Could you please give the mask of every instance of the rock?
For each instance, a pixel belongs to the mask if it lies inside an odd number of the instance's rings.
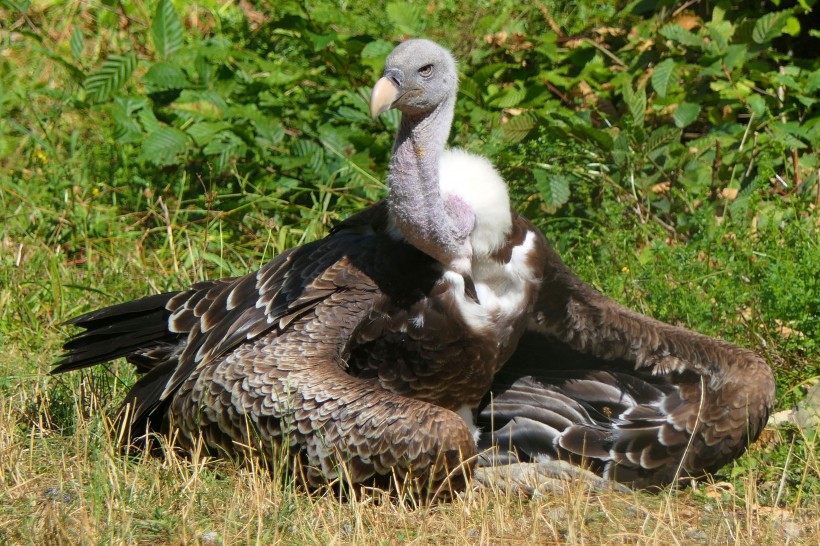
[[[798,404],[795,417],[796,422],[801,428],[811,430],[817,430],[820,426],[820,382],[816,382],[809,389],[805,398]]]
[[[476,469],[474,475],[477,482],[481,485],[487,487],[497,487],[503,491],[518,492],[530,496],[536,496],[547,493],[556,493],[563,494],[581,485],[597,492],[609,491],[630,492],[629,488],[619,483],[604,479],[587,470],[562,461],[550,461],[535,463],[520,463],[490,467],[483,467]]]

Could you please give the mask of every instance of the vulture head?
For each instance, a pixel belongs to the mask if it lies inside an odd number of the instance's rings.
[[[477,262],[503,246],[512,224],[507,188],[502,178],[486,159],[466,152],[445,149],[452,123],[458,86],[458,74],[454,58],[447,49],[429,40],[413,39],[398,45],[386,59],[383,74],[373,88],[370,105],[371,115],[375,118],[391,108],[399,109],[402,115],[388,171],[390,191],[387,201],[391,222],[401,238],[438,261],[447,269],[465,277],[474,278]]]
[[[442,105],[454,102],[458,85],[458,76],[455,60],[448,50],[431,41],[423,39],[412,39],[404,42],[396,47],[386,60],[383,76],[374,86],[371,97],[370,108],[371,116],[375,118],[388,109],[394,108],[411,117],[423,117]]]

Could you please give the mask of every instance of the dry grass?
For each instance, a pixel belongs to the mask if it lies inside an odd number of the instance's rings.
[[[375,492],[356,500],[341,500],[331,493],[308,493],[265,470],[202,457],[182,458],[169,451],[162,457],[144,455],[128,458],[119,454],[101,417],[105,405],[95,397],[91,374],[62,393],[40,374],[16,393],[0,399],[0,543],[7,544],[412,544],[552,544],[820,544],[818,497],[780,504],[778,508],[760,506],[759,476],[753,470],[734,483],[701,484],[679,491],[616,493],[594,493],[579,484],[569,484],[564,492],[528,498],[493,488],[477,487],[446,503],[419,506],[409,499],[397,500]],[[71,405],[76,429],[71,433],[55,431],[49,409],[63,403],[53,397],[66,396],[82,401]],[[817,459],[809,461],[808,471],[817,474]]]
[[[816,440],[774,428],[733,467],[727,468],[728,481],[654,493],[593,493],[580,484],[569,484],[565,491],[527,498],[493,488],[477,487],[444,504],[421,505],[375,493],[356,500],[340,500],[331,493],[309,494],[265,470],[197,457],[180,459],[172,450],[163,457],[124,457],[117,451],[103,417],[115,407],[131,377],[123,367],[124,383],[115,380],[104,370],[52,379],[47,373],[62,339],[58,321],[100,305],[186,285],[198,278],[240,273],[255,266],[258,257],[320,235],[326,223],[321,215],[301,231],[272,233],[270,240],[258,241],[251,252],[222,246],[221,240],[208,246],[208,228],[176,224],[160,202],[147,204],[159,227],[149,232],[134,219],[113,218],[109,236],[84,234],[85,221],[99,211],[90,196],[83,202],[81,186],[65,190],[66,202],[53,202],[44,177],[60,159],[56,154],[42,161],[46,172],[24,169],[25,180],[12,184],[0,179],[0,196],[6,209],[0,212],[0,474],[0,544],[719,544],[820,544],[820,472]],[[795,390],[814,374],[803,347],[790,348],[790,365],[777,370]],[[28,66],[45,86],[56,87],[53,64],[24,57],[19,66]],[[607,267],[595,268],[602,277],[619,272],[623,257],[612,256]],[[752,247],[715,253],[719,264],[751,252]],[[669,292],[671,283],[661,270],[686,254],[653,267]],[[65,132],[84,121],[59,117],[59,127]],[[33,145],[34,131],[20,141],[17,152]],[[25,100],[32,116],[39,115],[40,101]],[[11,228],[16,217],[38,217],[38,222],[19,221],[23,228]],[[713,294],[731,315],[725,291]],[[752,329],[742,345],[759,346]],[[773,334],[764,338],[771,345],[788,343]],[[205,260],[205,249],[219,258],[217,266]],[[70,258],[55,250],[63,245],[75,250]],[[221,233],[218,218],[209,224],[212,233]],[[776,263],[789,264],[799,248]],[[97,124],[84,120],[86,130],[98,131]],[[37,225],[43,234],[26,232],[28,225]],[[56,18],[47,34],[63,27]],[[793,279],[785,274],[780,283],[787,286]],[[69,170],[58,180],[74,180]],[[236,269],[221,270],[223,260]],[[67,156],[80,163],[82,153]],[[589,258],[588,247],[576,251]],[[46,136],[59,131],[48,125]],[[776,256],[777,241],[768,248]]]
[[[191,254],[198,240],[178,235],[176,246],[159,254],[127,241],[114,242],[110,252],[89,247],[88,261],[79,263],[30,240],[18,254],[18,242],[6,241],[7,253],[0,269],[0,302],[0,334],[4,351],[0,361],[0,544],[552,544],[820,544],[820,493],[816,487],[820,470],[814,441],[788,431],[768,430],[759,444],[727,471],[730,481],[656,493],[595,493],[578,484],[568,484],[566,491],[528,498],[493,488],[477,487],[444,504],[422,505],[376,493],[354,500],[341,500],[330,493],[308,493],[292,485],[286,478],[257,468],[194,457],[121,456],[102,417],[112,412],[132,377],[126,367],[117,368],[119,379],[103,369],[53,378],[47,375],[64,335],[57,322],[84,309],[150,292],[149,279],[184,284],[182,277],[198,278],[203,272]],[[172,254],[189,269],[167,275]]]

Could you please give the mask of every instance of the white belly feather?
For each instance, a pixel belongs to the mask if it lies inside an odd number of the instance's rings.
[[[449,270],[444,277],[451,282],[456,293],[459,309],[470,327],[483,330],[489,327],[507,328],[521,314],[527,295],[525,285],[534,281],[534,273],[527,263],[527,256],[536,243],[534,234],[527,234],[523,244],[513,249],[512,258],[508,263],[499,263],[490,256],[505,245],[512,230],[512,219],[507,185],[501,176],[486,158],[458,149],[449,149],[442,154],[439,169],[439,183],[442,196],[456,195],[470,206],[475,217],[475,226],[471,236],[473,255],[471,262],[471,274],[479,301],[476,302],[464,293],[464,281],[461,275]],[[507,332],[499,332],[503,338]]]
[[[471,242],[474,255],[478,257],[489,255],[503,246],[512,228],[512,222],[507,184],[493,166],[486,158],[457,149],[450,149],[442,153],[439,168],[439,185],[442,196],[446,199],[447,195],[456,195],[469,205],[475,217],[475,226],[471,236]]]

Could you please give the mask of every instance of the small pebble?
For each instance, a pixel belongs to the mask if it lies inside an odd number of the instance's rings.
[[[782,524],[783,533],[790,538],[796,538],[800,536],[802,532],[801,526],[795,522],[791,521],[787,521]]]
[[[220,546],[221,542],[218,535],[215,531],[210,531],[203,533],[200,537],[200,543],[205,546]]]
[[[704,542],[708,542],[708,536],[706,532],[702,530],[696,529],[689,529],[685,534],[686,538],[695,541]]]
[[[69,490],[65,490],[55,486],[46,489],[43,494],[46,500],[63,503],[67,504],[72,502],[76,497],[74,493]]]

